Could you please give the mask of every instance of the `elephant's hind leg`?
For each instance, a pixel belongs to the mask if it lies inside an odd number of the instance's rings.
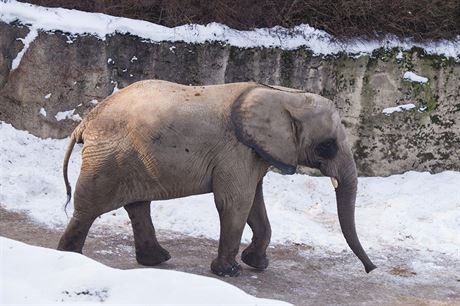
[[[58,246],[58,250],[75,252],[82,253],[83,246],[85,242],[87,235],[92,224],[97,216],[87,215],[77,213],[79,212],[74,212],[73,216],[70,221],[66,229],[59,242]]]
[[[267,268],[269,262],[266,254],[266,250],[269,244],[271,236],[271,229],[266,212],[262,189],[262,181],[260,181],[257,186],[255,198],[247,221],[253,232],[253,236],[251,244],[243,251],[241,257],[243,262],[254,268],[262,270]]]
[[[156,238],[154,226],[153,226],[150,214],[150,202],[137,202],[126,205],[124,207],[128,214],[131,221],[134,235],[136,254],[136,259],[139,264],[150,266],[157,265],[170,259],[171,257],[168,251],[162,248]]]

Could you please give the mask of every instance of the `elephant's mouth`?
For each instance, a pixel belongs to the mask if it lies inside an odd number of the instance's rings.
[[[334,189],[337,189],[339,185],[338,180],[334,177],[330,177],[332,185],[333,185]]]

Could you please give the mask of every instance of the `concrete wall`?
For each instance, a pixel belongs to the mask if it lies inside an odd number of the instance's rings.
[[[423,50],[413,49],[397,56],[399,50],[377,50],[370,56],[314,56],[310,51],[302,49],[292,51],[264,48],[241,49],[216,43],[198,44],[173,43],[167,42],[157,44],[146,42],[137,37],[126,35],[116,35],[103,40],[90,36],[69,37],[63,33],[40,33],[25,53],[18,68],[11,71],[12,61],[24,46],[17,38],[25,38],[29,28],[18,25],[9,25],[0,22],[0,119],[41,137],[61,138],[68,136],[78,122],[69,119],[56,121],[55,113],[74,109],[82,118],[94,105],[91,100],[101,100],[112,92],[114,87],[122,88],[138,80],[155,78],[173,81],[184,84],[215,84],[250,80],[264,83],[281,85],[301,89],[320,94],[333,100],[340,112],[354,147],[355,158],[361,175],[387,175],[412,170],[438,172],[446,169],[460,170],[460,64],[448,57],[425,55]],[[413,103],[417,108],[385,116],[382,109],[404,103]],[[403,79],[404,71],[412,70],[429,79],[427,84],[412,83]],[[41,107],[46,111],[46,116],[40,114]]]

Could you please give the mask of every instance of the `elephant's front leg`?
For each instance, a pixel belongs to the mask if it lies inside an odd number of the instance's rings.
[[[269,262],[266,254],[266,250],[269,244],[271,236],[271,229],[267,215],[263,197],[262,184],[262,180],[258,183],[254,200],[247,222],[251,228],[253,233],[252,243],[244,250],[241,257],[243,262],[254,268],[262,270],[267,268]]]
[[[239,275],[241,269],[240,265],[236,262],[235,258],[238,253],[242,235],[254,198],[256,183],[252,188],[247,185],[242,184],[240,185],[233,182],[228,182],[224,184],[214,184],[213,188],[215,203],[219,213],[220,219],[220,238],[217,258],[212,261],[211,268],[212,272],[220,276],[235,276]]]

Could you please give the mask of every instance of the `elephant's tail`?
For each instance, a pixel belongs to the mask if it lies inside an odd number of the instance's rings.
[[[85,120],[77,126],[73,132],[70,137],[70,141],[67,148],[64,158],[63,167],[63,175],[66,187],[67,196],[67,200],[64,206],[65,211],[67,207],[70,202],[71,198],[71,188],[68,177],[68,165],[71,154],[75,144],[78,143],[83,143],[83,138],[82,134],[86,126]]]
[[[65,204],[64,209],[65,211],[71,199],[71,188],[68,177],[68,165],[70,157],[72,153],[73,148],[76,142],[75,131],[70,137],[70,141],[67,148],[64,158],[63,167],[63,175],[66,187],[67,196],[67,200]]]

